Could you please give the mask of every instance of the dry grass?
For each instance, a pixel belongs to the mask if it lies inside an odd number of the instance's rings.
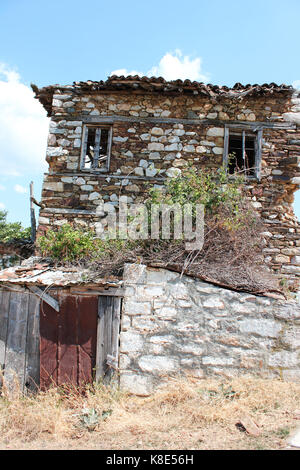
[[[0,449],[14,448],[25,449],[206,449],[280,449],[286,446],[286,436],[299,424],[300,412],[300,384],[244,377],[223,383],[217,380],[186,381],[180,380],[170,381],[168,385],[151,396],[146,398],[131,396],[112,387],[106,388],[100,385],[87,387],[83,395],[71,387],[64,389],[53,388],[45,392],[40,392],[36,395],[23,397],[19,395],[11,398],[4,388],[0,401]],[[261,432],[260,437],[251,437],[235,425],[244,414],[251,417],[259,427]],[[97,414],[93,422],[93,409]]]

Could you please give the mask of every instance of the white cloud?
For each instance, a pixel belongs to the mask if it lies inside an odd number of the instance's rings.
[[[113,71],[110,75],[145,75],[150,77],[153,76],[161,76],[167,80],[173,80],[180,79],[184,80],[186,79],[207,82],[209,77],[202,72],[202,60],[199,56],[193,59],[188,56],[184,56],[178,48],[174,53],[169,52],[164,55],[159,62],[158,65],[153,66],[146,74],[141,72],[133,71],[129,71],[126,69],[121,69]]]
[[[17,184],[14,186],[14,190],[19,193],[23,194],[28,192],[27,188],[24,187],[18,184]]]
[[[0,203],[0,210],[4,210],[5,208],[5,204],[1,202]]]
[[[0,186],[0,191],[4,191],[6,189],[5,186],[4,187],[1,183]]]
[[[131,75],[132,76],[137,75],[141,76],[145,75],[141,72],[135,71],[136,70],[128,71],[127,69],[123,68],[124,69],[118,69],[111,72],[110,76],[114,75],[121,76],[127,76]]]
[[[300,80],[295,80],[292,84],[292,86],[296,89],[300,89]]]
[[[46,113],[40,104],[34,97],[32,90],[28,87],[21,83],[19,74],[4,64],[0,64],[0,161],[1,175],[16,176],[28,174],[40,173],[47,168],[45,157],[49,120],[46,116]]]

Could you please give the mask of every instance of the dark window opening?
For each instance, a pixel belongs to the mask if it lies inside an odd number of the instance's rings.
[[[255,147],[255,136],[246,135],[244,131],[241,135],[229,135],[228,152],[228,169],[230,174],[233,174],[239,172],[244,174],[248,176],[256,176]]]
[[[112,128],[110,127],[104,127],[86,126],[85,131],[83,148],[82,165],[82,169],[88,169],[102,171],[108,171],[109,169],[110,152]]]

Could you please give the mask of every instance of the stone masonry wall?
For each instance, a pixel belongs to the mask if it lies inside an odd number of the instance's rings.
[[[287,380],[300,380],[300,305],[295,302],[285,302],[220,288],[195,279],[162,269],[147,268],[143,265],[126,265],[124,274],[125,292],[121,325],[120,344],[120,385],[136,394],[146,395],[164,383],[168,377],[184,375],[199,378],[214,375],[224,377],[230,377],[242,374],[250,374],[265,377],[280,377]]]
[[[263,128],[261,181],[249,180],[245,186],[247,195],[265,223],[265,262],[272,270],[288,279],[291,284],[300,277],[300,255],[299,224],[293,212],[292,205],[294,194],[300,183],[300,116],[300,97],[287,94],[278,94],[249,97],[237,100],[220,97],[217,101],[201,95],[185,96],[144,93],[137,94],[125,92],[96,93],[78,92],[71,87],[59,88],[54,92],[46,161],[49,163],[49,173],[45,175],[42,193],[42,202],[45,207],[40,212],[38,234],[43,233],[50,227],[71,223],[78,226],[94,228],[96,224],[105,224],[105,219],[99,220],[95,209],[103,202],[109,203],[113,209],[118,207],[118,199],[120,195],[128,197],[128,202],[141,202],[150,182],[161,188],[166,177],[178,174],[188,162],[199,168],[203,167],[217,169],[223,164],[224,126],[232,123],[251,124],[270,123],[270,128]],[[80,169],[80,161],[83,127],[85,123],[97,123],[102,118],[112,119],[113,131],[110,171],[105,174]],[[295,127],[284,129],[272,128],[273,124],[290,124]]]

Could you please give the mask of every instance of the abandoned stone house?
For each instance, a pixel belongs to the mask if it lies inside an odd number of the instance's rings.
[[[39,228],[40,234],[50,226],[57,226],[70,222],[83,226],[97,223],[96,208],[101,201],[117,206],[119,195],[126,195],[130,201],[138,202],[142,201],[146,183],[150,181],[159,186],[163,184],[165,177],[177,174],[188,161],[200,168],[204,166],[217,169],[223,164],[227,164],[228,155],[234,152],[237,158],[228,165],[228,170],[231,174],[237,166],[245,171],[253,205],[261,215],[266,225],[266,236],[265,261],[275,271],[290,279],[297,279],[300,273],[299,242],[299,224],[293,212],[292,202],[300,181],[299,159],[300,153],[300,98],[291,87],[280,85],[244,86],[237,84],[232,89],[187,81],[167,82],[161,78],[111,77],[105,82],[82,82],[67,86],[51,86],[39,89],[34,87],[36,95],[51,117],[47,154],[49,171],[44,178],[42,201],[44,208],[40,211]]]
[[[142,202],[148,184],[163,185],[166,178],[179,174],[187,162],[199,168],[208,167],[216,170],[224,164],[231,175],[237,168],[245,173],[247,190],[253,206],[261,216],[265,225],[264,259],[267,266],[285,279],[296,291],[300,274],[300,228],[292,206],[294,195],[300,184],[300,96],[291,86],[271,84],[222,87],[181,80],[168,82],[161,78],[111,76],[107,81],[76,82],[68,86],[55,85],[33,90],[51,119],[46,158],[50,169],[44,176],[38,233],[42,235],[48,228],[71,223],[76,226],[93,227],[98,223],[97,208],[104,201],[116,209],[120,196],[126,196],[129,202]],[[167,376],[182,373],[200,378],[207,374],[222,374],[228,376],[248,372],[267,376],[278,375],[286,379],[299,380],[299,327],[300,309],[298,304],[226,289],[163,269],[155,269],[140,265],[127,266],[122,280],[104,281],[97,286],[85,284],[80,277],[64,273],[44,273],[44,267],[31,265],[30,273],[11,267],[0,275],[3,311],[2,320],[6,332],[20,321],[22,325],[17,336],[22,344],[22,381],[26,385],[30,369],[36,382],[45,384],[51,379],[58,384],[73,373],[77,382],[84,376],[90,381],[95,368],[99,377],[104,377],[108,366],[118,368],[122,385],[137,393],[147,394]],[[40,329],[36,326],[33,345],[26,346],[24,336],[39,315]],[[2,339],[2,365],[14,348]],[[20,302],[26,303],[26,322],[21,314]],[[9,296],[18,296],[11,308]],[[29,310],[30,303],[34,303],[34,314]],[[35,366],[27,366],[33,358]],[[10,308],[13,320],[10,327]],[[59,338],[64,330],[66,338]],[[234,152],[234,161],[228,158]]]

